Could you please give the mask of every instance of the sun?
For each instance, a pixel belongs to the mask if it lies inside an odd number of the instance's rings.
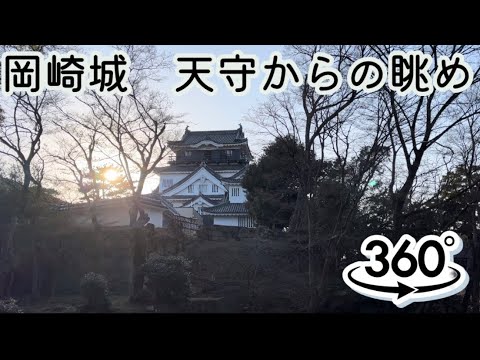
[[[116,181],[120,176],[119,172],[117,170],[113,169],[107,169],[109,170],[105,171],[104,176],[105,179],[110,182]]]

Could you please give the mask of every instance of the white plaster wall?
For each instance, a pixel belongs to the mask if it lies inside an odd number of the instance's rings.
[[[116,204],[115,207],[101,207],[97,212],[97,219],[100,224],[106,226],[128,226],[130,222],[128,205],[123,204]],[[163,223],[163,210],[145,207],[145,210],[148,214],[150,218],[150,223],[154,224],[157,227],[162,227]],[[80,225],[91,225],[91,218],[89,213],[83,210],[81,211],[72,210],[72,218],[75,224]]]
[[[102,225],[119,226],[129,225],[130,221],[129,212],[128,206],[124,206],[119,207],[115,208],[110,208],[102,209],[99,213],[98,217],[99,221]]]
[[[188,185],[183,189],[176,194],[183,195],[196,196],[200,194],[200,185],[206,185],[201,193],[205,195],[210,195],[223,196],[225,190],[223,190],[221,185],[216,181],[210,181],[209,179],[205,179],[205,181],[200,180],[202,179],[197,179],[197,180],[190,182],[189,185],[193,185],[193,193],[188,192]],[[217,192],[213,192],[212,185],[217,185],[218,189]]]
[[[193,208],[191,207],[180,207],[176,208],[177,211],[181,216],[191,218],[193,217]]]
[[[202,169],[197,172],[195,176],[191,178],[184,183],[178,188],[174,189],[171,191],[165,192],[165,195],[171,196],[172,195],[184,195],[195,196],[199,194],[199,185],[203,184],[206,185],[205,195],[222,195],[225,190],[225,188],[220,181],[207,171]],[[218,186],[218,192],[214,193],[211,187],[212,183]],[[188,188],[189,184],[194,186],[193,192],[191,193],[188,192]],[[206,179],[203,182],[202,178]]]
[[[233,226],[238,226],[238,217],[234,216],[214,216],[214,225]]]
[[[155,227],[163,227],[163,210],[156,209],[150,208],[145,208],[145,210],[148,214],[150,218],[149,224],[150,223],[151,223],[155,225]]]
[[[89,214],[81,213],[76,212],[78,211],[72,211],[70,212],[71,216],[71,221],[76,225],[87,225],[91,224],[91,219]]]
[[[244,203],[247,201],[246,196],[246,191],[243,187],[239,186],[230,186],[229,189],[229,201],[232,203]],[[233,193],[233,189],[235,188],[239,188],[239,196],[234,196]]]
[[[114,207],[100,207],[97,211],[97,220],[101,225],[110,226],[129,226],[129,215],[128,206],[123,204],[118,204]],[[84,210],[71,210],[72,214],[72,218],[75,223],[79,225],[87,225],[91,224],[91,216],[89,212]]]
[[[160,192],[163,192],[167,187],[162,186],[163,179],[172,179],[173,181],[173,185],[177,183],[187,176],[189,174],[163,174],[159,176],[159,188]]]

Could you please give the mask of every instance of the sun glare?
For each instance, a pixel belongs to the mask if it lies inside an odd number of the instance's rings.
[[[116,181],[119,177],[120,176],[118,171],[114,169],[108,169],[104,174],[104,176],[106,180],[111,182]]]

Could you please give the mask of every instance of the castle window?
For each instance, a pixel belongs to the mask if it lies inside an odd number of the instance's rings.
[[[188,193],[193,193],[194,191],[194,185],[189,185],[188,188]]]
[[[162,179],[162,188],[167,188],[172,186],[173,184],[173,179]]]
[[[218,191],[218,185],[212,184],[212,191],[213,193],[217,193]]]
[[[226,153],[226,157],[228,157],[228,158],[232,157],[232,150],[226,150],[225,153]]]
[[[204,154],[204,160],[209,161],[211,160],[211,151],[205,151]]]
[[[249,216],[245,217],[241,216],[243,217],[238,217],[238,223],[239,227],[255,228],[255,223],[253,218]]]
[[[234,187],[233,189],[232,187],[232,196],[234,197],[238,197],[240,194],[240,189],[238,187]]]
[[[185,151],[185,157],[191,157],[192,153],[191,151]]]

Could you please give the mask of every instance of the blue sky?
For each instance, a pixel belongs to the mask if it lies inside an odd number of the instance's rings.
[[[216,94],[211,96],[194,87],[185,93],[175,94],[173,89],[181,84],[183,80],[175,74],[175,65],[172,69],[162,74],[166,79],[159,83],[159,90],[168,94],[172,104],[172,109],[175,113],[184,114],[183,120],[188,124],[191,130],[211,130],[236,129],[241,122],[250,141],[253,153],[258,153],[261,149],[261,141],[254,138],[255,130],[254,125],[245,122],[244,118],[249,110],[266,100],[266,96],[260,93],[259,88],[263,78],[262,74],[253,79],[251,88],[248,94],[241,96],[235,96],[228,90],[222,79],[216,76],[209,77],[208,81],[214,84],[218,90]],[[268,59],[271,52],[276,51],[284,52],[284,47],[280,45],[251,45],[208,46],[204,45],[186,46],[158,46],[158,49],[171,55],[171,61],[173,66],[173,55],[181,53],[210,53],[215,55],[232,54],[235,50],[239,50],[246,54],[252,54],[257,56],[260,63]],[[88,53],[95,50],[107,54],[112,52],[113,48],[106,46],[82,46],[82,52]]]
[[[167,94],[172,104],[172,111],[176,114],[184,114],[182,119],[186,124],[181,125],[180,134],[188,123],[190,130],[212,130],[237,129],[240,122],[249,141],[249,145],[254,156],[260,155],[263,145],[271,140],[257,134],[254,124],[246,122],[244,118],[250,110],[266,100],[266,96],[260,93],[259,88],[263,79],[262,73],[252,80],[252,84],[249,93],[242,96],[236,96],[230,92],[221,78],[214,75],[207,80],[218,89],[216,95],[208,95],[195,87],[190,88],[188,92],[178,95],[172,90],[182,84],[184,80],[176,75],[173,60],[175,54],[188,53],[208,53],[217,56],[231,54],[236,50],[240,50],[245,54],[256,55],[260,63],[268,59],[273,51],[283,52],[284,46],[279,45],[221,46],[168,46],[158,46],[158,50],[169,54],[172,68],[160,75],[165,78],[157,85],[159,90]],[[92,51],[97,51],[107,55],[111,54],[114,50],[111,46],[89,46],[80,46],[79,52],[88,56]],[[143,193],[151,192],[158,184],[158,177],[153,175],[148,178]]]
[[[285,53],[285,47],[281,45],[227,45],[223,46],[213,45],[205,45],[179,46],[170,45],[166,46],[156,46],[160,53],[166,53],[171,64],[170,69],[165,69],[159,74],[163,81],[151,85],[160,92],[167,94],[171,104],[171,113],[182,116],[182,124],[176,129],[170,129],[178,135],[182,134],[187,124],[192,131],[207,130],[230,130],[237,129],[240,122],[248,139],[250,148],[255,159],[261,154],[263,146],[273,139],[261,134],[254,124],[247,122],[245,118],[249,112],[267,100],[267,95],[260,93],[260,87],[264,79],[264,73],[260,71],[261,63],[269,59],[272,52]],[[176,94],[174,89],[184,83],[185,79],[177,75],[174,60],[175,54],[211,54],[217,57],[224,55],[229,55],[233,56],[235,51],[240,51],[246,55],[254,55],[258,59],[257,68],[258,72],[256,77],[251,80],[250,91],[240,97],[232,93],[225,83],[224,79],[214,74],[207,79],[218,91],[213,95],[209,95],[194,86],[187,91]],[[77,51],[89,57],[92,51],[96,51],[110,56],[115,50],[113,46],[99,45],[83,45],[77,47]],[[63,142],[57,138],[58,132],[52,131],[45,134],[42,147],[48,151],[56,152]],[[158,184],[158,177],[152,173],[145,185],[144,192],[151,192]],[[52,162],[48,165],[52,167],[46,179],[57,187],[57,166]],[[73,111],[77,110],[82,111],[84,110],[78,102],[72,101],[67,106],[71,106]],[[72,192],[72,198],[79,195]],[[70,193],[66,189],[62,194]],[[213,63],[211,70],[215,70]]]

